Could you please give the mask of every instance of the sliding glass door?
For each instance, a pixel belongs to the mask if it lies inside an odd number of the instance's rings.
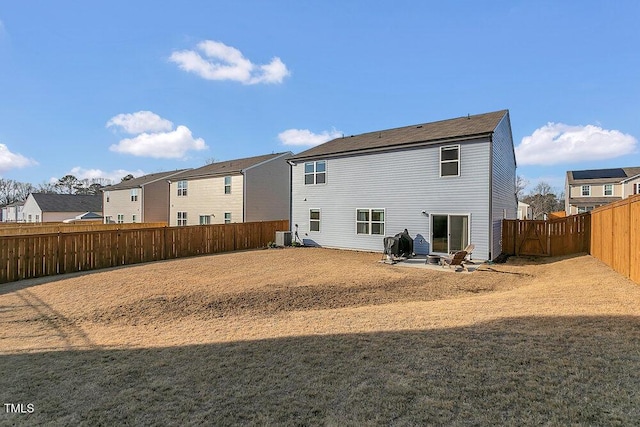
[[[431,252],[440,253],[449,253],[464,249],[469,244],[469,215],[464,215],[435,214],[431,216]]]

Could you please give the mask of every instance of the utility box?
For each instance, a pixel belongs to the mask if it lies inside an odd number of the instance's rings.
[[[292,242],[292,235],[290,231],[276,231],[276,233],[275,242],[277,246],[291,246]]]

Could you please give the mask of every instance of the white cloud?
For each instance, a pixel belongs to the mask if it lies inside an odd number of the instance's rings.
[[[27,158],[20,154],[11,152],[6,145],[0,143],[0,173],[3,173],[7,171],[12,169],[23,168],[28,166],[37,165],[38,163],[34,160]]]
[[[111,151],[144,157],[163,158],[183,158],[189,150],[203,150],[207,148],[205,141],[201,138],[194,138],[190,130],[185,125],[180,125],[173,131],[173,123],[149,111],[141,111],[131,114],[120,114],[110,119],[107,123],[106,127],[117,127],[122,129],[126,132],[137,136],[120,140],[119,143],[110,146]]]
[[[180,125],[175,131],[156,133],[143,133],[133,138],[124,139],[110,147],[111,151],[146,157],[161,158],[183,158],[188,150],[202,150],[208,148],[202,138],[193,138],[191,131],[187,127]]]
[[[117,127],[130,134],[137,134],[145,132],[155,132],[170,131],[173,127],[173,123],[170,121],[162,118],[156,114],[150,111],[139,111],[139,112],[128,114],[120,114],[112,118],[107,122],[106,127],[109,128]]]
[[[314,133],[307,129],[288,129],[278,134],[278,137],[282,144],[286,145],[301,146],[314,146],[342,136],[342,132],[334,129],[331,131],[324,131],[319,134]]]
[[[106,179],[111,180],[114,184],[120,182],[122,178],[130,174],[136,177],[145,175],[145,172],[139,169],[135,171],[130,171],[122,169],[119,169],[111,171],[103,171],[99,169],[87,169],[77,166],[76,166],[64,175],[70,174],[81,180],[84,179]],[[51,178],[52,182],[57,182],[59,178]]]
[[[269,64],[261,65],[254,64],[249,60],[237,49],[220,42],[208,40],[198,43],[197,50],[185,50],[172,53],[169,60],[177,64],[181,70],[194,73],[207,80],[230,80],[240,82],[248,85],[262,83],[282,83],[283,79],[291,74],[280,58],[274,57]]]
[[[579,126],[572,126],[560,123],[549,123],[534,131],[530,136],[524,137],[521,142],[515,149],[518,165],[548,165],[564,163],[573,163],[594,160],[614,158],[633,153],[637,150],[638,142],[634,137],[616,130],[607,130],[595,125]]]

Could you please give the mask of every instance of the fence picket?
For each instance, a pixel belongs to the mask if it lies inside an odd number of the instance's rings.
[[[257,223],[239,223],[180,227],[130,228],[112,228],[89,231],[42,233],[30,235],[0,235],[0,283],[4,283],[24,279],[131,264],[222,252],[263,247],[270,241],[275,240],[275,232],[289,230],[289,220],[281,220]]]

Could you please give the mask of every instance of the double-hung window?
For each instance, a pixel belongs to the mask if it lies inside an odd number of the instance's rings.
[[[131,189],[130,196],[132,202],[134,202],[138,200],[138,189]]]
[[[180,226],[186,226],[187,224],[187,212],[178,211],[177,214],[177,225]]]
[[[605,197],[606,196],[612,196],[613,194],[613,184],[605,184],[603,189]]]
[[[313,162],[306,162],[304,165],[305,185],[324,184],[326,183],[326,161],[315,161]]]
[[[137,217],[134,213],[132,216],[132,223],[136,223],[137,221]]]
[[[224,178],[224,194],[231,194],[231,176],[227,176],[225,177]]]
[[[455,146],[445,146],[440,148],[440,177],[453,176],[460,176],[460,145]]]
[[[120,224],[124,223],[124,214],[117,214],[117,223]]]
[[[357,209],[356,216],[356,233],[360,234],[383,235],[385,227],[385,209]]]
[[[224,215],[224,223],[227,224],[231,223],[231,213],[229,212],[225,212]]]
[[[584,196],[590,196],[591,194],[591,186],[589,185],[582,185],[581,188],[581,195]]]
[[[199,218],[199,224],[202,225],[207,225],[211,224],[211,216],[209,215],[200,215]]]
[[[178,187],[177,194],[179,196],[187,196],[187,186],[188,182],[183,180],[184,181],[178,181],[177,186]]]
[[[106,202],[108,203],[110,200],[110,193],[111,192],[107,191],[105,193]]]
[[[310,209],[309,212],[309,230],[312,231],[319,232],[320,230],[321,215],[319,209]]]

